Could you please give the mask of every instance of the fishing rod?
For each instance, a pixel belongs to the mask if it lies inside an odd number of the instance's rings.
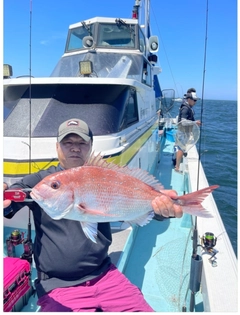
[[[29,207],[28,209],[28,219],[27,232],[27,236],[25,239],[24,234],[25,233],[21,233],[17,230],[14,230],[7,241],[7,244],[8,256],[14,256],[15,252],[14,251],[14,246],[19,244],[23,244],[24,251],[20,258],[27,260],[30,263],[32,263],[32,255],[33,251],[32,249],[31,224],[31,211]],[[27,145],[29,150],[29,155],[28,174],[31,174],[31,159],[32,161],[31,154],[31,132],[32,134],[31,128],[32,104],[32,92],[31,88],[32,86],[31,77],[32,79],[31,70],[31,48],[32,26],[32,0],[30,0],[30,35],[29,48],[30,52],[29,59],[30,59],[29,64],[29,138],[28,143],[26,142],[22,142]]]
[[[29,48],[29,146],[29,169],[28,173],[31,174],[31,159],[32,161],[31,154],[31,132],[32,134],[31,125],[31,121],[32,111],[31,113],[32,107],[32,89],[31,76],[32,78],[31,70],[32,72],[31,66],[31,62],[32,58],[31,54],[32,46],[31,48],[32,42],[32,0],[30,0],[30,21]],[[25,259],[32,263],[32,248],[31,227],[31,211],[29,207],[28,212],[28,218],[27,235],[26,239],[23,241],[24,251],[21,257],[23,259]]]
[[[193,312],[195,307],[195,294],[199,291],[200,287],[202,270],[203,261],[201,256],[197,254],[198,244],[198,236],[197,217],[195,217],[195,222],[193,232],[193,245],[192,243],[193,248],[191,260],[190,279],[190,283],[189,287],[191,291],[190,304],[190,312]],[[203,74],[202,88],[201,109],[201,116],[200,114],[201,123],[203,120],[203,102],[204,98],[205,78],[206,67],[207,47],[208,22],[208,0],[206,0],[206,18],[205,41],[204,53]],[[199,148],[198,153],[199,157],[198,158],[198,163],[197,186],[197,191],[199,188],[200,166],[201,156],[202,132],[201,133],[202,128],[202,124],[200,126]]]
[[[32,60],[31,51],[32,31],[32,0],[30,0],[30,32],[29,37],[30,35],[29,42],[29,175],[31,172],[31,110],[32,108],[31,103],[32,99],[31,92],[32,92],[31,90],[32,86],[31,81],[31,70],[32,72],[31,65],[31,58]]]

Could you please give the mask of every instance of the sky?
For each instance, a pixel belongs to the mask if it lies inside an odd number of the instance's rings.
[[[160,46],[158,54],[159,65],[162,69],[159,79],[162,89],[175,89],[175,97],[182,97],[189,87],[196,88],[198,96],[204,99],[227,100],[237,100],[237,0],[169,0],[165,1],[159,0],[151,0],[150,7],[150,18],[152,35],[158,35]],[[3,58],[3,63],[13,66],[13,77],[31,74],[35,77],[48,77],[63,54],[69,25],[97,16],[123,18],[131,18],[132,10],[135,0],[102,0],[70,0],[66,1],[46,0],[3,0]]]

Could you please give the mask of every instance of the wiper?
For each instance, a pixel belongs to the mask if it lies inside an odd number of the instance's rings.
[[[119,18],[115,20],[116,24],[120,27],[121,26],[125,26],[129,31],[131,35],[131,33],[135,34],[134,30],[129,24],[125,23],[122,19]]]
[[[88,27],[84,21],[80,22],[82,23],[83,28],[85,28],[88,32],[91,37],[92,35],[92,33],[89,25]]]

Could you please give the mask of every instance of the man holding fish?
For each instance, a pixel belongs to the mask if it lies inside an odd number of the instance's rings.
[[[179,197],[174,190],[164,190],[154,177],[141,170],[131,170],[107,163],[99,155],[95,157],[92,153],[93,134],[87,124],[81,120],[74,118],[66,121],[61,124],[58,131],[56,147],[59,162],[58,166],[52,166],[48,169],[26,176],[9,188],[32,188],[31,197],[33,202],[12,202],[8,199],[4,200],[4,216],[10,219],[18,211],[26,205],[32,210],[35,226],[36,235],[33,248],[34,258],[38,274],[35,285],[38,296],[38,304],[43,312],[65,312],[72,311],[76,312],[93,311],[116,312],[153,312],[154,310],[148,305],[139,289],[134,285],[112,264],[108,253],[108,249],[112,242],[110,222],[117,221],[124,221],[137,224],[141,226],[146,224],[154,217],[154,212],[165,217],[181,217],[184,211],[193,213],[187,209],[193,207],[196,211],[196,216],[200,213],[206,214],[200,203],[215,187],[196,192],[188,198],[191,194]],[[129,187],[129,181],[134,187],[134,194]],[[4,190],[9,189],[4,182]],[[195,198],[193,204],[188,200]]]

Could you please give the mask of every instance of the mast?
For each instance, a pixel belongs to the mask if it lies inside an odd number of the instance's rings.
[[[145,35],[148,39],[149,38],[151,34],[150,33],[150,8],[149,10],[150,6],[150,0],[145,0],[145,11],[144,9],[145,15]]]
[[[146,38],[149,38],[151,34],[150,33],[150,0],[135,0],[135,4],[133,8],[132,14],[132,18],[137,19],[138,19],[139,23],[139,25],[141,25],[144,30],[144,35],[145,33]],[[143,3],[144,1],[144,5]]]

